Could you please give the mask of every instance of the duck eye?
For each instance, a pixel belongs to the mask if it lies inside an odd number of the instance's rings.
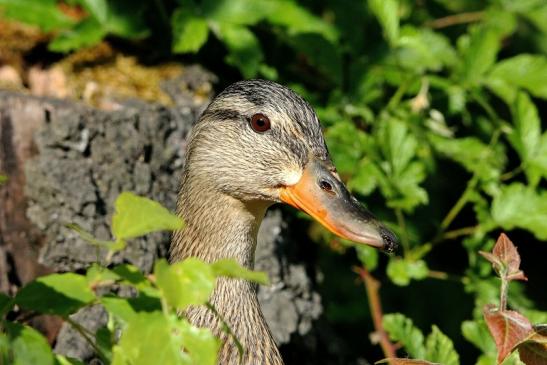
[[[259,113],[253,115],[250,122],[251,126],[255,132],[257,132],[261,133],[266,131],[270,129],[270,127],[271,127],[269,118],[263,114]]]
[[[333,192],[333,188],[331,184],[328,181],[324,180],[320,180],[319,183],[319,187],[323,190],[327,192],[331,193]]]

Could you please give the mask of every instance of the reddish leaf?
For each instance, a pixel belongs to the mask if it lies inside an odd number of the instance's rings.
[[[405,358],[386,358],[379,361],[375,362],[375,364],[379,364],[400,365],[442,365],[440,364],[431,362],[423,360],[417,360]]]
[[[547,325],[543,325],[539,326],[534,326],[534,332],[524,341],[518,345],[520,360],[527,365],[543,365],[547,364]]]
[[[498,352],[497,364],[501,364],[506,357],[512,352],[517,345],[528,338],[534,331],[528,319],[516,311],[507,310],[503,311],[496,309],[494,305],[489,304],[484,307],[483,314],[487,325],[491,334],[494,339]]]
[[[486,259],[493,264],[495,270],[503,279],[512,280],[528,280],[520,268],[521,259],[517,249],[508,237],[503,233],[501,233],[493,249],[492,253],[490,253],[479,251],[480,254]]]

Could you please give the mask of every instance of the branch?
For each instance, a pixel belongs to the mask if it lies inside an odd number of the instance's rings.
[[[386,358],[396,358],[396,353],[395,346],[390,341],[388,335],[383,326],[382,319],[383,315],[379,293],[380,284],[379,281],[372,277],[370,273],[363,267],[354,267],[354,271],[359,275],[365,286],[372,318],[375,330],[380,340],[380,345]]]
[[[460,24],[462,24],[479,21],[483,18],[485,11],[478,11],[476,12],[469,12],[452,15],[426,22],[425,25],[434,29],[438,29]]]

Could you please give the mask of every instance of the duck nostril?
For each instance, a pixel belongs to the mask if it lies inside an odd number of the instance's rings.
[[[330,193],[333,192],[333,188],[332,184],[325,180],[320,180],[319,183],[319,187],[323,190]]]

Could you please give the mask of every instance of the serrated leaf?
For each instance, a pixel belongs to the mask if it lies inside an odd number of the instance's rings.
[[[79,3],[94,17],[102,24],[106,22],[108,15],[108,5],[106,0],[79,0]]]
[[[409,284],[412,279],[417,280],[421,280],[427,277],[429,271],[426,262],[422,260],[410,260],[399,258],[392,258],[389,262],[387,268],[387,273],[392,282],[400,286],[405,286]]]
[[[320,35],[333,44],[338,38],[338,32],[336,28],[322,19],[314,15],[308,10],[296,2],[288,0],[270,2],[271,10],[265,13],[265,19],[272,24],[277,25],[284,26],[289,35],[305,34],[316,34]]]
[[[428,336],[426,340],[426,352],[425,359],[445,365],[459,365],[459,356],[455,349],[452,341],[444,334],[440,330],[437,326],[433,325],[432,328],[432,332]]]
[[[500,46],[500,33],[488,27],[479,27],[470,36],[468,47],[463,51],[462,74],[462,79],[469,84],[476,84],[481,80],[483,75],[494,65]]]
[[[398,0],[368,0],[369,8],[376,17],[382,27],[385,37],[391,45],[395,45],[399,36],[399,25],[398,4]]]
[[[541,98],[547,99],[547,57],[541,55],[523,54],[518,55],[501,61],[494,66],[488,76],[487,85],[508,103],[511,104],[516,96],[519,88],[525,89],[535,96]]]
[[[220,32],[217,34],[227,46],[229,53],[226,57],[226,62],[231,65],[237,67],[245,78],[251,78],[256,76],[262,63],[264,56],[259,42],[255,35],[246,27],[224,23],[220,25]]]
[[[461,331],[464,337],[484,353],[488,353],[495,352],[495,345],[492,339],[489,335],[488,329],[486,325],[483,321],[464,321],[461,327]]]
[[[526,317],[515,311],[505,310],[499,310],[493,305],[489,304],[484,307],[483,314],[490,333],[494,339],[498,353],[497,362],[500,363],[512,352],[516,345],[520,343],[528,337],[533,331],[532,326]]]
[[[521,342],[518,346],[518,350],[521,360],[527,365],[543,365],[547,363],[547,325],[540,326],[533,326],[533,332],[525,341]]]
[[[175,53],[197,52],[207,40],[208,34],[208,26],[205,19],[196,15],[191,11],[184,8],[178,8],[173,14],[171,20],[173,31],[173,39],[172,48]]]
[[[498,179],[500,174],[506,163],[506,158],[502,149],[489,146],[484,143],[475,137],[453,138],[446,138],[433,134],[429,134],[428,136],[434,147],[440,154],[449,158],[457,162],[470,172],[476,174],[484,180]]]
[[[260,284],[267,285],[269,282],[267,274],[264,272],[259,272],[250,270],[238,264],[235,260],[231,259],[223,259],[217,261],[211,265],[212,270],[216,276],[225,276],[235,278],[239,278],[255,282]]]
[[[81,48],[88,47],[98,44],[106,35],[106,31],[94,17],[87,17],[70,29],[61,32],[49,43],[48,47],[51,51],[60,52],[67,52]]]
[[[57,2],[53,0],[44,0],[40,1],[30,0],[0,0],[0,9],[2,9],[2,13],[5,17],[13,19],[32,25],[38,26],[44,31],[48,32],[48,31],[70,27],[75,22],[58,9]]]
[[[206,328],[198,328],[191,325],[185,320],[179,320],[174,323],[175,328],[179,330],[182,343],[185,349],[191,356],[194,364],[207,365],[213,365],[217,364],[217,356],[220,345],[220,341],[212,334],[210,329]]]
[[[164,230],[175,230],[183,228],[183,223],[181,219],[171,213],[165,208],[157,202],[134,194],[129,192],[123,192],[117,198],[115,204],[116,211],[112,219],[112,233],[118,239],[128,239],[144,235],[152,232]]]
[[[389,314],[384,315],[382,321],[384,328],[388,333],[392,340],[400,342],[411,357],[416,358],[424,358],[425,354],[424,337],[421,331],[413,325],[412,320],[399,313]]]
[[[355,250],[356,248],[358,258],[363,264],[366,269],[371,272],[377,267],[378,263],[379,256],[378,254],[378,250],[372,247],[364,245],[355,245]]]
[[[154,268],[154,272],[157,285],[162,292],[164,297],[170,305],[178,309],[184,309],[190,305],[198,305],[205,304],[209,298],[213,290],[216,277],[211,267],[202,261],[196,258],[188,258],[186,260],[170,265],[164,260],[157,261]]]
[[[22,307],[28,310],[32,310],[46,314],[54,314],[65,317],[76,312],[79,309],[95,300],[95,296],[88,284],[87,277],[73,273],[65,273],[63,274],[55,274],[39,277],[19,290],[15,298],[15,302]]]
[[[194,363],[188,354],[182,351],[182,339],[179,332],[176,327],[172,325],[171,321],[167,318],[159,310],[151,313],[141,313],[137,315],[128,323],[126,328],[123,332],[118,344],[113,349],[113,358],[112,365],[130,365],[169,364],[179,364],[190,365]]]
[[[480,254],[493,264],[494,268],[503,280],[527,280],[520,268],[521,259],[517,249],[508,237],[503,233],[501,233],[491,253],[479,251]]]
[[[510,185],[502,186],[500,193],[494,199],[492,203],[491,213],[494,220],[499,226],[506,230],[510,230],[516,227],[526,229],[534,234],[539,240],[547,240],[547,210],[547,192],[544,191],[539,193],[531,188],[519,183],[514,183]]]
[[[50,347],[47,341],[39,332],[32,328],[18,323],[6,321],[3,325],[4,325],[9,342],[9,350],[12,361],[10,364],[15,365],[54,365],[54,358]]]
[[[377,176],[381,173],[375,163],[369,159],[365,157],[358,164],[354,171],[354,174],[348,182],[347,184],[350,191],[360,193],[358,194],[366,195],[370,194],[377,187],[378,183]]]

